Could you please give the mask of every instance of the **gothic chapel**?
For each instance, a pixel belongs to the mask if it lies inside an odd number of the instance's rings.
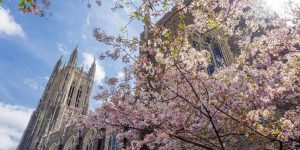
[[[62,58],[59,59],[56,64],[45,88],[43,95],[31,117],[26,129],[18,146],[17,150],[100,150],[104,149],[104,144],[105,140],[97,137],[97,132],[100,132],[100,129],[91,128],[91,129],[86,128],[80,129],[76,128],[73,119],[80,115],[87,115],[89,108],[89,103],[96,67],[95,60],[87,72],[83,72],[83,67],[79,68],[77,66],[77,61],[78,51],[76,46],[70,57],[68,64],[62,66]]]

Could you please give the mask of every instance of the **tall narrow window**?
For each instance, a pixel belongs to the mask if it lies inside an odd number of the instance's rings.
[[[68,72],[65,76],[65,80],[67,80],[69,75],[69,74]]]
[[[101,150],[102,149],[104,140],[103,139],[99,139],[98,141],[97,150]]]
[[[212,50],[215,60],[216,65],[219,67],[225,66],[224,57],[220,46],[216,41],[213,45],[212,43]]]
[[[89,145],[89,150],[93,150],[93,144],[92,141]]]
[[[65,87],[66,81],[68,78],[69,74],[68,72],[65,76],[65,80],[63,82],[62,91]]]
[[[71,86],[68,94],[68,98],[67,103],[69,107],[71,103],[71,101],[75,87],[75,82],[73,82]]]
[[[75,103],[75,107],[78,107],[79,105],[80,100],[82,92],[82,86],[80,86],[79,90],[78,90]]]
[[[113,133],[109,139],[109,145],[108,150],[116,150],[117,148],[116,135],[114,134]]]
[[[75,83],[73,82],[70,88],[68,96],[69,98],[73,98],[72,97],[75,87]]]
[[[223,54],[220,46],[219,43],[215,42],[213,42],[211,43],[206,40],[206,42],[210,44],[211,46],[211,51],[213,59],[211,60],[211,64],[208,65],[207,70],[208,74],[211,75],[215,72],[216,67],[221,67],[225,66],[225,63]]]
[[[91,142],[86,145],[86,150],[93,150],[93,143]]]

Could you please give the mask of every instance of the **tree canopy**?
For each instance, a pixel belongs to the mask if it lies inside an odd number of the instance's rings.
[[[131,10],[129,22],[136,20],[144,24],[145,28],[140,38],[131,38],[108,35],[98,27],[93,30],[94,37],[99,41],[111,46],[111,50],[99,55],[100,59],[110,58],[114,60],[121,60],[125,65],[123,70],[125,74],[124,81],[114,77],[107,78],[106,84],[100,87],[99,92],[95,97],[102,101],[102,106],[91,112],[83,122],[86,126],[95,126],[103,128],[117,128],[119,132],[116,138],[120,141],[126,141],[127,149],[181,149],[185,148],[228,149],[234,147],[240,138],[244,140],[264,143],[264,148],[281,149],[285,143],[300,143],[300,24],[299,5],[291,0],[286,6],[286,13],[283,17],[275,12],[264,7],[264,0],[144,0],[140,2],[118,0],[113,7],[114,11],[125,8]],[[232,56],[232,61],[228,61],[222,49],[228,45]],[[224,42],[226,46],[219,46],[219,51],[213,51],[212,40],[219,44]],[[193,44],[191,38],[195,33],[199,39]],[[20,4],[31,2],[27,0],[22,0]],[[121,32],[126,32],[126,25]],[[212,66],[214,70],[209,71]],[[100,5],[101,1],[96,2]]]
[[[115,60],[122,59],[125,64],[125,80],[121,81],[113,77],[108,79],[105,86],[101,87],[99,93],[96,98],[102,101],[103,105],[89,115],[86,124],[109,128],[113,127],[122,129],[117,138],[121,141],[125,139],[131,142],[127,148],[138,149],[142,148],[155,149],[203,148],[208,149],[227,149],[235,146],[237,140],[241,137],[245,140],[264,143],[264,148],[282,149],[283,145],[291,142],[300,143],[300,91],[299,84],[300,66],[299,43],[300,35],[299,13],[295,12],[297,6],[290,3],[287,7],[286,17],[281,17],[274,12],[264,8],[262,0],[225,0],[217,1],[213,0],[183,1],[173,0],[154,1],[144,1],[138,6],[131,2],[127,3],[120,3],[119,7],[132,7],[136,8],[131,17],[144,23],[146,29],[141,36],[141,40],[109,36],[99,29],[94,29],[94,36],[98,40],[112,46],[111,51],[101,55],[101,58],[110,57]],[[234,56],[233,62],[227,64],[217,59],[216,54],[205,44],[210,43],[204,39],[196,48],[189,39],[195,33],[203,39],[212,31],[217,33],[211,40],[231,42],[230,49]],[[193,19],[192,23],[187,23],[186,14],[191,14]],[[214,72],[210,74],[208,69],[214,63]],[[131,55],[136,51],[140,52],[138,56]],[[160,16],[164,16],[163,20],[157,21]]]

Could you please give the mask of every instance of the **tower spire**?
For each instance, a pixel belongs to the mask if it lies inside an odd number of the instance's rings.
[[[81,68],[81,72],[83,72],[84,64],[83,64]]]
[[[94,77],[94,76],[96,69],[96,61],[94,58],[94,61],[89,70],[88,75],[89,77],[93,79]]]
[[[77,62],[78,50],[77,51],[78,46],[78,44],[73,51],[70,57],[68,64],[68,66],[76,66]]]
[[[62,62],[62,55],[56,63],[53,70],[52,74],[54,74],[60,69]]]

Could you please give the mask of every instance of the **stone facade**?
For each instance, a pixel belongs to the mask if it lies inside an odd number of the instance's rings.
[[[99,150],[104,148],[104,140],[97,138],[97,132],[105,132],[105,131],[93,128],[89,129],[80,129],[76,128],[74,119],[79,115],[87,115],[89,108],[89,101],[93,84],[94,77],[96,66],[95,62],[92,64],[88,72],[83,72],[83,67],[79,68],[77,66],[77,59],[78,51],[76,47],[72,53],[68,62],[67,65],[62,66],[62,57],[57,62],[46,86],[43,95],[31,117],[29,122],[17,149],[20,150],[69,150],[78,149]]]

